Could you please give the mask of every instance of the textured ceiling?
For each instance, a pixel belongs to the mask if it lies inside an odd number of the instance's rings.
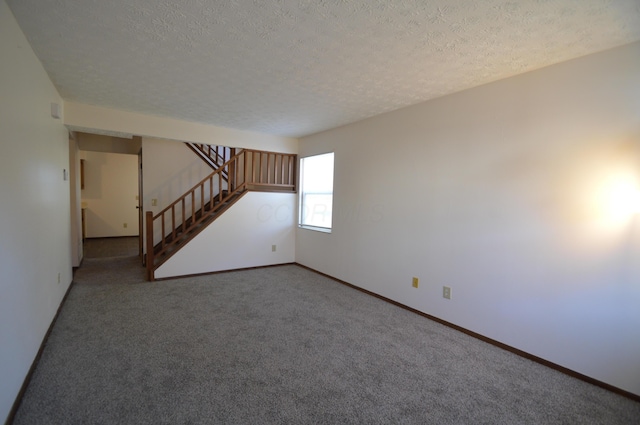
[[[580,56],[640,40],[640,0],[284,0],[6,0],[55,85],[65,100],[278,135],[301,136],[350,123],[364,118]]]

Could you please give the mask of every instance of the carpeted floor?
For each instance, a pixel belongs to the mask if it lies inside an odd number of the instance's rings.
[[[84,258],[100,258],[138,255],[139,249],[139,236],[134,236],[132,237],[120,237],[98,238],[88,238],[83,241],[83,254]]]
[[[242,271],[149,283],[143,281],[143,272],[136,257],[85,260],[56,323],[18,411],[14,424],[477,424],[639,424],[640,404],[517,356],[294,265]]]

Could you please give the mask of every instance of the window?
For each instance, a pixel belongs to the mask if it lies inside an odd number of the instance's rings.
[[[300,160],[300,193],[299,226],[313,230],[331,232],[332,222],[333,182],[334,160],[334,153],[328,153],[319,155],[307,157]]]

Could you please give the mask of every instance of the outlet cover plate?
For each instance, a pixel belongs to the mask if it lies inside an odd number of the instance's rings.
[[[451,299],[451,288],[447,286],[443,286],[443,298],[447,299]]]

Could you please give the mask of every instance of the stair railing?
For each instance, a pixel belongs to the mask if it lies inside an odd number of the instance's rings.
[[[252,190],[266,190],[271,191],[275,190],[294,191],[295,193],[296,188],[295,184],[297,155],[293,154],[286,154],[255,150],[242,150],[245,155],[245,168],[246,172],[245,179]]]
[[[211,145],[187,142],[186,145],[215,170],[225,164],[230,158],[236,154],[236,148],[232,148],[224,146]],[[223,172],[223,176],[226,180],[229,176]]]
[[[153,280],[153,271],[177,251],[177,245],[183,245],[205,227],[202,223],[209,219],[239,195],[249,190],[296,192],[296,155],[253,150],[243,150],[230,157],[227,161],[169,205],[155,215],[150,211],[146,211],[146,255],[147,279]]]

